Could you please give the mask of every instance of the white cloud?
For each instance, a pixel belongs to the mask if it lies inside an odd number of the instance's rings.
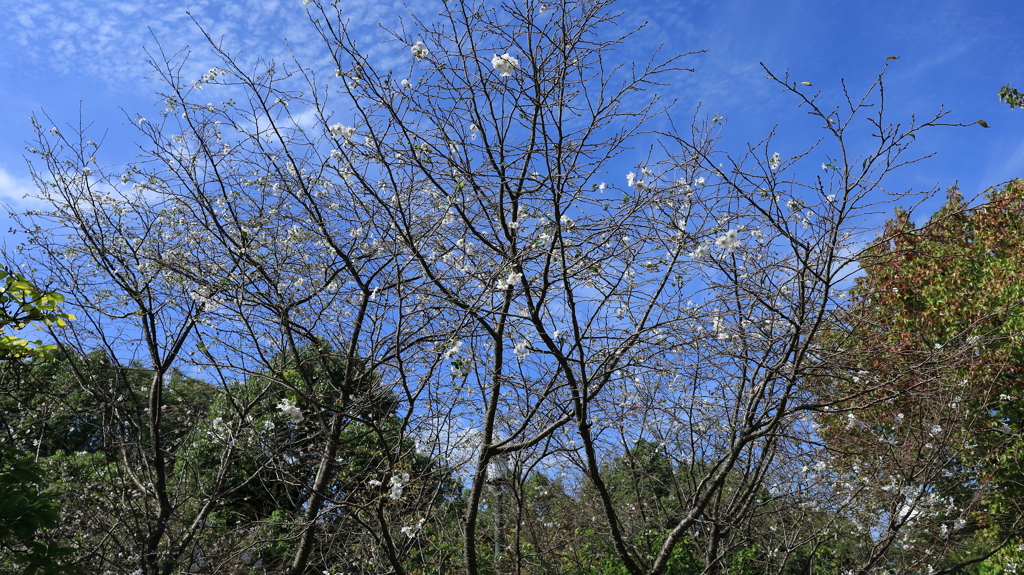
[[[202,25],[214,40],[220,42],[228,53],[241,55],[241,61],[247,64],[259,57],[290,63],[288,39],[295,54],[303,62],[315,60],[322,46],[300,0],[273,1],[245,0],[226,3],[198,0],[182,3],[171,0],[160,0],[133,4],[115,0],[56,0],[49,2],[11,0],[4,11],[18,16],[0,22],[0,48],[8,58],[7,68],[15,62],[34,67],[42,74],[87,74],[124,87],[154,74],[147,62],[146,47],[155,58],[160,58],[160,43],[168,56],[190,46],[189,66],[185,69],[186,79],[192,67],[204,71],[217,63],[206,47],[207,41],[192,19]],[[353,1],[345,4],[346,15],[363,24],[369,15],[378,16],[384,7],[375,2]],[[145,93],[150,87],[140,86]]]
[[[0,203],[16,211],[24,211],[30,209],[40,209],[46,205],[43,201],[32,197],[25,197],[36,193],[35,184],[27,177],[21,177],[14,175],[4,168],[0,166]]]

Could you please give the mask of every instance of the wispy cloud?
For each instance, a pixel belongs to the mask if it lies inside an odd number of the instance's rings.
[[[8,57],[6,67],[28,64],[36,67],[40,75],[84,73],[130,89],[130,84],[153,74],[145,50],[158,54],[157,40],[170,55],[190,46],[190,58],[196,69],[205,69],[215,64],[206,49],[207,42],[193,18],[231,54],[238,54],[244,63],[259,58],[290,61],[289,47],[302,62],[316,58],[321,47],[301,0],[246,0],[235,2],[196,0],[184,3],[165,0],[137,3],[114,0],[54,0],[47,2],[13,0],[7,3],[5,12],[18,15],[0,22],[0,48]],[[396,7],[386,3],[358,0],[344,3],[346,11],[361,31],[379,34],[374,17],[383,17],[382,11],[394,12]]]
[[[15,211],[24,211],[30,209],[38,209],[44,206],[44,202],[30,196],[36,192],[35,184],[31,180],[15,176],[4,168],[0,166],[0,202],[6,207]]]

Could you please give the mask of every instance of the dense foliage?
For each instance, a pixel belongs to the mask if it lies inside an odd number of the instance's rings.
[[[1024,355],[1022,344],[1024,285],[1020,280],[1024,264],[1024,182],[1016,180],[989,192],[983,203],[970,207],[956,189],[950,190],[947,202],[920,228],[911,223],[909,214],[900,210],[861,257],[866,274],[858,279],[849,321],[858,323],[853,337],[844,341],[850,348],[847,376],[823,382],[830,397],[848,397],[835,403],[824,434],[851,473],[883,489],[903,488],[907,498],[929,501],[931,512],[915,513],[878,509],[888,528],[903,523],[914,527],[895,542],[910,549],[920,540],[937,540],[955,548],[949,533],[963,531],[974,535],[961,543],[974,551],[951,553],[949,566],[994,557],[976,568],[987,570],[1020,563],[1021,519],[1024,514],[1024,472],[1020,466]],[[850,399],[857,390],[872,403],[864,409],[862,399]]]
[[[30,342],[7,332],[23,330],[31,322],[36,321],[63,328],[72,315],[56,311],[63,298],[59,293],[42,291],[21,274],[0,269],[0,278],[4,282],[0,291],[0,402],[4,407],[0,421],[0,569],[5,572],[18,569],[29,575],[36,574],[79,573],[79,569],[68,564],[67,558],[75,551],[54,541],[51,530],[60,524],[61,505],[38,459],[41,447],[36,440],[27,452],[21,448],[27,439],[19,427],[20,412],[9,409],[9,398],[16,393],[26,393],[33,401],[41,391],[39,384],[26,389],[11,381],[11,372],[21,370],[23,361],[38,363],[50,358],[55,346],[36,341]]]

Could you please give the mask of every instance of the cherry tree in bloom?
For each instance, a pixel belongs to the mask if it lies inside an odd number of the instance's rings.
[[[878,194],[886,173],[909,160],[907,145],[943,117],[890,124],[880,98],[881,76],[857,94],[805,92],[802,85],[766,70],[769,81],[827,125],[822,147],[837,169],[801,182],[789,168],[821,157],[795,153],[781,172],[781,156],[717,150],[720,122],[699,119],[677,132],[653,123],[687,66],[686,54],[623,66],[613,48],[644,36],[620,30],[613,1],[561,3],[544,19],[537,4],[448,2],[441,18],[383,29],[400,58],[360,50],[336,6],[310,3],[310,26],[322,38],[333,77],[283,63],[252,70],[219,44],[209,46],[220,73],[205,83],[202,103],[173,56],[160,64],[164,121],[137,124],[148,155],[115,171],[81,148],[88,139],[38,128],[40,197],[53,208],[24,222],[34,242],[26,250],[83,311],[66,339],[78,348],[140,359],[154,375],[143,394],[107,394],[125,423],[112,464],[126,478],[143,468],[132,510],[102,545],[134,550],[144,574],[180,572],[215,557],[223,569],[244,569],[237,548],[291,575],[334,569],[373,573],[456,571],[477,575],[493,557],[495,572],[585,572],[588,560],[625,573],[723,572],[735,564],[753,572],[779,573],[836,559],[826,554],[841,529],[859,534],[841,558],[854,569],[918,569],[926,556],[951,555],[964,532],[925,478],[890,477],[870,485],[823,447],[818,427],[838,415],[851,436],[864,429],[859,413],[872,399],[859,392],[825,400],[819,382],[851,378],[838,311],[865,234],[859,222],[900,197]],[[165,432],[165,394],[171,366],[210,378],[210,418],[223,440]],[[945,521],[950,539],[917,537],[917,548],[891,545],[906,533],[934,529]],[[881,508],[888,509],[892,538],[875,540]],[[922,431],[937,453],[952,433]],[[251,506],[225,520],[225,500]],[[844,156],[860,140],[874,145],[859,155]],[[223,105],[208,105],[207,94],[224,89]],[[879,373],[854,375],[875,386]]]

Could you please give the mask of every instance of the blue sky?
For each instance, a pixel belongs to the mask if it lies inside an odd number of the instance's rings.
[[[688,120],[699,103],[704,111],[728,118],[721,148],[739,154],[745,142],[757,142],[778,125],[772,149],[785,157],[804,150],[819,137],[818,125],[764,77],[759,61],[780,74],[788,69],[795,81],[810,81],[828,99],[838,98],[841,78],[857,90],[865,88],[881,70],[888,56],[897,56],[886,76],[886,92],[893,119],[932,115],[942,106],[953,111],[946,121],[967,123],[984,118],[992,128],[942,128],[924,135],[915,147],[918,154],[936,153],[933,158],[905,168],[888,181],[888,188],[899,191],[944,188],[957,182],[968,197],[1013,177],[1024,177],[1024,110],[1012,110],[997,101],[996,91],[1007,82],[1024,89],[1024,62],[1018,50],[1024,43],[1024,0],[779,0],[771,3],[748,0],[705,0],[655,3],[629,0],[620,3],[622,30],[647,23],[638,40],[623,48],[620,58],[644,60],[659,43],[667,53],[707,50],[684,61],[696,70],[664,92],[679,101],[674,114]],[[6,0],[8,17],[0,22],[0,124],[0,201],[28,208],[20,197],[32,189],[23,149],[31,135],[29,114],[47,112],[58,126],[83,120],[94,125],[94,139],[106,132],[101,161],[118,164],[134,157],[136,132],[126,125],[126,114],[155,115],[159,101],[145,50],[174,52],[189,47],[197,71],[216,65],[188,11],[230,50],[244,57],[288,58],[288,43],[301,61],[315,66],[322,55],[300,0],[155,0],[142,3],[117,0]],[[397,1],[343,0],[340,4],[367,46],[385,53],[375,41],[383,37],[376,23],[395,26],[408,9]],[[440,11],[438,3],[422,2],[409,6],[425,18]]]

